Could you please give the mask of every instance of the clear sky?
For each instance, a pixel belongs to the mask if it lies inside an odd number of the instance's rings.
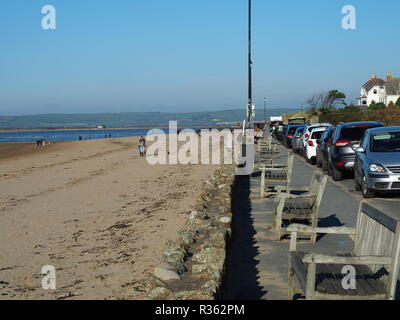
[[[0,115],[12,115],[42,113],[110,112],[133,111],[202,111],[245,108],[247,97],[247,0],[0,0]],[[369,79],[371,71],[384,78],[389,70],[396,76],[400,76],[400,0],[281,0],[277,1],[253,0],[253,24],[254,98],[256,105],[262,108],[264,95],[270,107],[297,107],[311,95],[329,89],[338,89],[346,93],[350,102],[358,96],[361,85]],[[41,10],[44,5],[54,5],[57,11],[57,29],[44,31],[41,26],[42,15]],[[341,27],[343,5],[354,5],[357,11],[357,29],[350,31]]]

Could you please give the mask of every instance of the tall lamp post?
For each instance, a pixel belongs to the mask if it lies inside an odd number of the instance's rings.
[[[266,105],[266,98],[264,98],[264,120],[266,121],[267,120]]]
[[[252,92],[252,70],[251,39],[252,34],[251,33],[251,25],[252,11],[251,0],[248,0],[248,96],[247,117],[247,122],[252,123],[253,113]]]

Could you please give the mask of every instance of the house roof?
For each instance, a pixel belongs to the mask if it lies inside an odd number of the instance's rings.
[[[378,86],[385,86],[386,82],[382,79],[378,78],[373,78],[375,79],[371,79],[362,86],[366,89],[367,92],[369,92],[373,87]]]
[[[386,83],[386,89],[387,95],[400,95],[400,78],[393,78],[395,79],[388,80]]]

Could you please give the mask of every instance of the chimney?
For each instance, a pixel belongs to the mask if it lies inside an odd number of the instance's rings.
[[[392,80],[392,77],[391,72],[388,72],[387,75],[387,81]]]
[[[376,79],[376,74],[374,73],[371,74],[371,79]]]

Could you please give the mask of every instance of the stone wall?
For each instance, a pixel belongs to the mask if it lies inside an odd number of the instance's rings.
[[[178,235],[177,240],[167,243],[164,248],[160,264],[147,278],[146,285],[147,299],[154,300],[212,300],[216,298],[219,292],[224,274],[227,242],[230,238],[232,216],[231,209],[231,193],[235,177],[236,165],[222,165],[211,178],[207,180],[193,210],[190,214],[187,222]]]

